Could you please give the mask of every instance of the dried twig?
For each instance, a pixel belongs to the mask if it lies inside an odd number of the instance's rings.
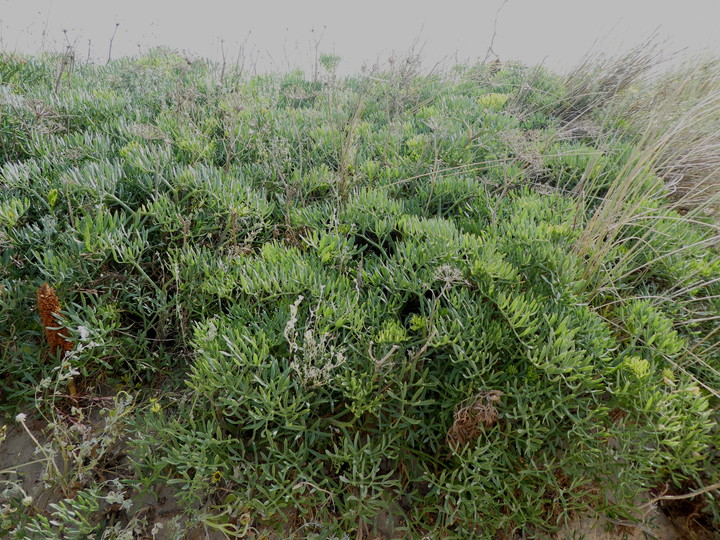
[[[110,39],[109,46],[108,54],[108,58],[106,64],[109,64],[111,60],[112,49],[113,43],[117,30],[119,26],[119,23],[116,23],[114,31]]]
[[[664,495],[656,497],[647,502],[640,506],[640,508],[648,507],[660,501],[667,500],[679,500],[692,498],[714,490],[720,489],[720,482],[714,484],[697,490],[686,494],[678,495]]]
[[[496,13],[493,25],[493,34],[486,54],[485,61],[486,63],[492,53],[497,60],[498,56],[494,49],[493,49],[495,38],[497,34],[497,26],[498,20],[500,13],[506,4],[507,4],[508,0],[504,0],[498,9]]]

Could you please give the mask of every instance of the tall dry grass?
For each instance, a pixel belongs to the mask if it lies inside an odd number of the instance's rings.
[[[592,123],[603,133],[598,139],[600,153],[613,147],[620,139],[632,142],[634,148],[581,232],[576,245],[577,254],[586,259],[586,282],[600,298],[616,298],[610,303],[627,301],[617,288],[619,284],[641,278],[651,264],[702,249],[709,256],[670,288],[662,298],[650,298],[657,303],[679,302],[688,313],[687,324],[703,321],[716,327],[693,342],[685,352],[685,364],[677,367],[683,370],[692,364],[702,364],[704,373],[712,373],[712,380],[720,380],[720,371],[704,359],[717,355],[720,316],[711,308],[713,281],[705,277],[707,268],[720,262],[720,90],[720,59],[694,60],[670,69],[659,70],[663,61],[654,47],[645,45],[615,60],[586,61],[566,77],[567,92],[558,105],[558,112],[568,125]],[[703,232],[694,242],[679,246],[666,238],[667,230],[663,225],[668,219],[691,222]],[[697,381],[711,393],[720,398],[720,390],[706,381]],[[651,261],[641,254],[649,248],[655,250],[655,258]],[[629,243],[625,232],[630,228],[637,232]]]

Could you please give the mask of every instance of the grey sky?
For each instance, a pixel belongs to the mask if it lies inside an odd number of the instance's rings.
[[[116,23],[120,23],[113,45],[113,56],[132,55],[161,44],[199,56],[219,59],[221,38],[229,62],[235,60],[240,44],[244,42],[246,57],[256,58],[260,68],[308,67],[314,55],[314,41],[322,35],[319,52],[333,52],[342,57],[342,72],[358,71],[363,63],[386,58],[391,51],[405,52],[417,37],[427,66],[444,58],[451,62],[484,58],[492,37],[494,20],[500,6],[494,48],[502,59],[516,58],[533,65],[543,62],[554,69],[564,69],[574,64],[591,48],[612,53],[628,49],[656,30],[659,40],[665,40],[668,52],[686,48],[692,53],[704,52],[720,56],[720,0],[649,1],[643,0],[508,0],[464,1],[348,0],[202,1],[169,0],[0,0],[0,25],[3,49],[27,52],[62,49],[65,29],[79,56],[89,53],[96,59],[106,58],[109,41]]]

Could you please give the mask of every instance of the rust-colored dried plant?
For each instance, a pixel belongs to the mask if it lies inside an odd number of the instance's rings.
[[[483,391],[462,403],[471,402],[463,407],[461,403],[454,412],[454,421],[446,436],[446,442],[453,452],[458,452],[467,444],[477,439],[481,432],[481,426],[489,428],[497,422],[499,415],[494,404],[500,401],[503,392],[497,390]]]
[[[60,304],[56,294],[55,290],[45,282],[37,292],[37,300],[38,308],[47,340],[50,347],[50,352],[54,355],[59,349],[61,356],[72,349],[73,345],[67,338],[65,330],[57,327],[59,324],[57,318],[60,313]]]

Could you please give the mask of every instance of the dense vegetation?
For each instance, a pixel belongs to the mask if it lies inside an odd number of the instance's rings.
[[[235,537],[269,534],[301,538],[370,537],[491,538],[550,534],[580,512],[594,511],[619,521],[638,517],[635,507],[651,493],[683,493],[719,482],[720,263],[709,179],[718,147],[718,65],[704,63],[679,93],[677,79],[645,80],[645,58],[629,57],[595,72],[586,65],[567,78],[512,63],[460,66],[438,74],[418,73],[414,57],[393,63],[385,70],[343,79],[334,76],[335,57],[321,57],[325,69],[317,78],[300,72],[252,76],[159,50],[140,58],[86,66],[66,56],[0,56],[0,392],[8,425],[40,415],[46,429],[39,443],[56,506],[41,507],[11,479],[4,482],[2,534],[34,538],[131,538],[155,527],[139,501],[160,486],[171,486],[184,514],[163,532],[200,526]],[[49,347],[36,303],[43,283],[55,290],[61,307],[55,322],[72,346]],[[698,497],[709,521],[720,519],[716,491]],[[106,517],[113,502],[124,510],[115,521]]]

